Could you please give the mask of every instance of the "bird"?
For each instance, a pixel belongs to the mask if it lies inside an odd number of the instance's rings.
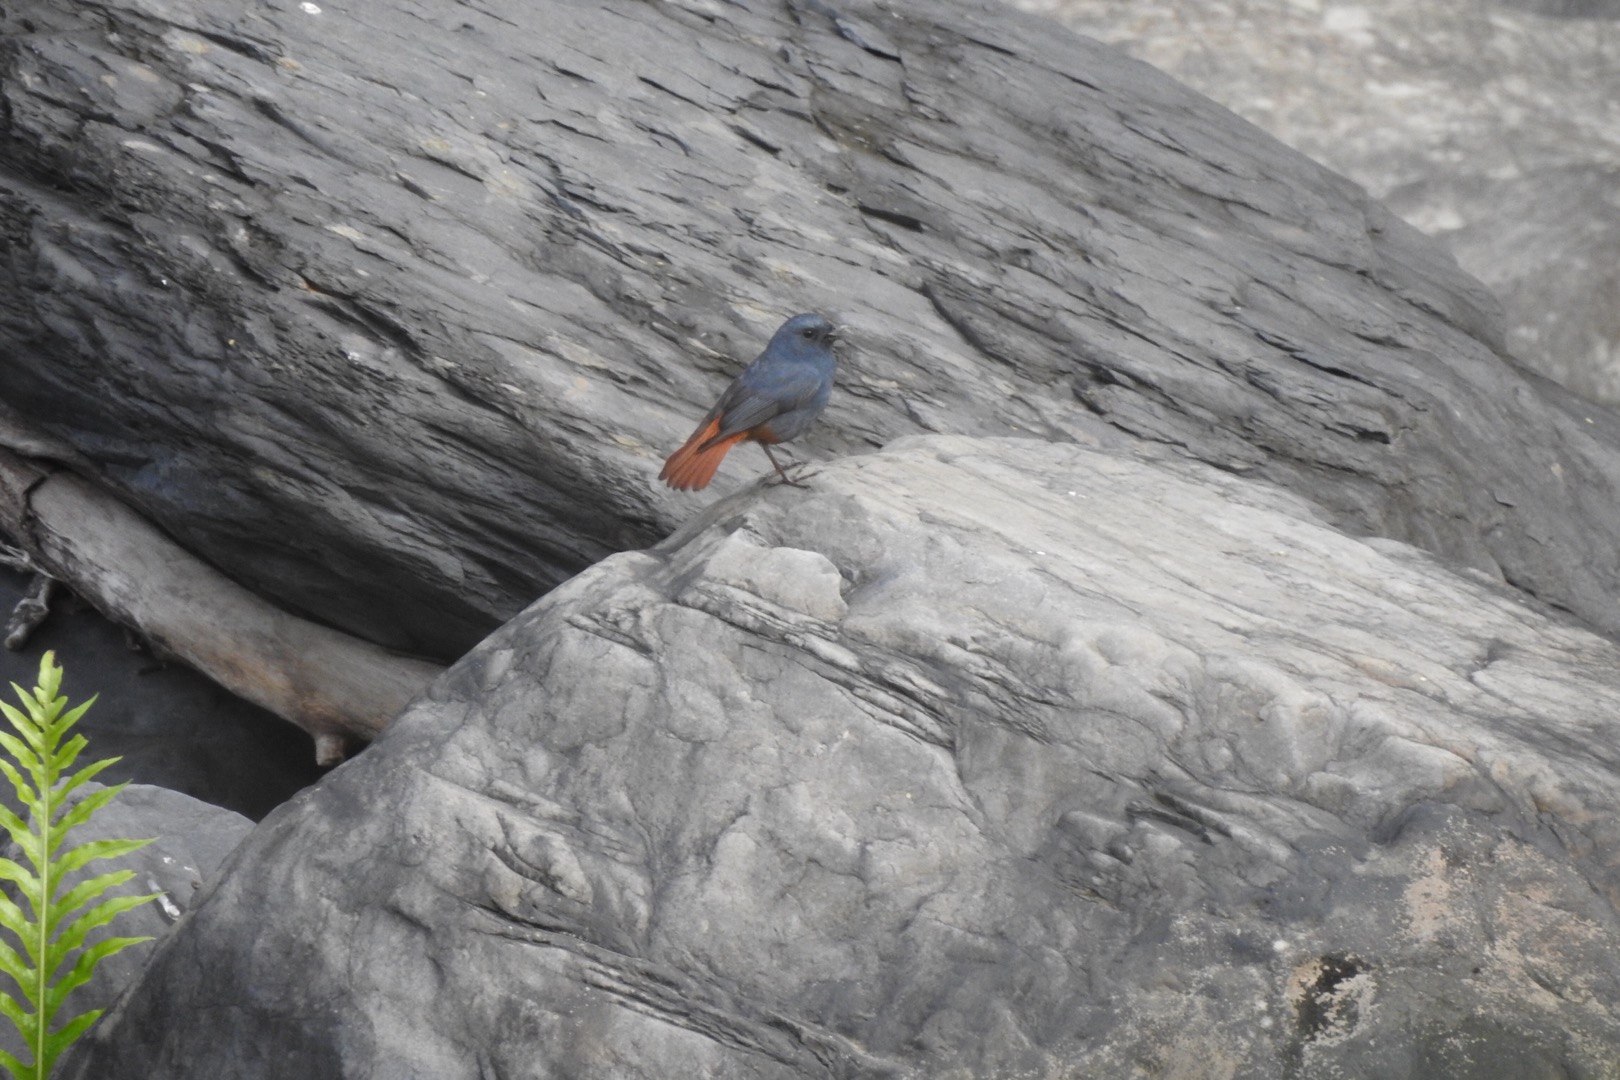
[[[675,490],[698,490],[706,487],[729,450],[740,441],[759,443],[783,482],[799,486],[784,470],[770,450],[771,445],[787,442],[804,434],[827,405],[833,386],[837,327],[821,314],[805,313],[791,317],[775,332],[763,352],[735,378],[687,441],[668,457],[658,477]]]

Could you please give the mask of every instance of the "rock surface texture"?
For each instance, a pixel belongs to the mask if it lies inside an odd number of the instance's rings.
[[[1043,12],[1175,75],[1300,150],[1361,183],[1409,221],[1442,240],[1466,269],[1491,287],[1506,305],[1508,346],[1515,356],[1581,394],[1612,405],[1620,402],[1620,317],[1613,299],[1620,287],[1620,212],[1613,179],[1620,164],[1620,130],[1613,104],[1620,96],[1620,4],[1612,0],[1237,0],[1215,4],[1192,0],[1012,0],[1022,9]]]
[[[1144,65],[1000,5],[806,0],[238,5],[219,0],[22,1],[0,11],[0,320],[5,450],[50,477],[5,488],[14,520],[63,473],[118,497],[239,584],[372,644],[449,660],[509,618],[362,755],[265,819],[62,1073],[83,1080],[1154,1076],[1193,1080],[1512,1080],[1620,1074],[1615,734],[1620,712],[1620,423],[1505,359],[1498,306],[1435,245],[1349,183]],[[849,327],[835,399],[805,445],[822,463],[809,488],[736,488],[760,463],[732,455],[713,507],[655,484],[659,464],[784,314],[823,310]]]
[[[1620,1064],[1620,923],[1616,923],[1620,650],[1401,544],[1345,538],[1298,497],[1197,464],[1019,440],[924,437],[823,469],[812,490],[750,491],[718,505],[658,550],[612,557],[551,594],[484,643],[365,754],[267,819],[67,1077],[824,1077],[1076,1076],[1486,1078],[1614,1075]]]
[[[824,309],[850,327],[842,391],[809,449],[838,454],[910,433],[1022,434],[1063,441],[1105,424],[1310,495],[1344,529],[1402,539],[1508,579],[1608,630],[1620,629],[1616,433],[1501,362],[1497,305],[1435,246],[1350,184],[1145,66],[1007,8],[966,2],[894,7],[865,2],[372,4],[344,11],[278,0],[245,10],[230,0],[22,1],[0,13],[0,323],[11,360],[0,368],[0,396],[80,454],[76,464],[226,574],[299,612],[388,647],[451,659],[545,590],[612,551],[656,542],[691,506],[651,482],[662,459],[786,313]]]

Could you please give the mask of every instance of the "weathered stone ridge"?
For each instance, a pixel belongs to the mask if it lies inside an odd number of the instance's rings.
[[[369,751],[264,823],[68,1077],[266,1076],[318,1065],[324,1075],[718,1077],[1125,1075],[1134,1067],[1187,1077],[1604,1075],[1620,1065],[1615,885],[1617,650],[1613,643],[1531,612],[1501,587],[1462,579],[1406,545],[1344,537],[1295,496],[1200,465],[1024,441],[926,437],[824,468],[811,491],[746,492],[719,504],[658,550],[614,556],[554,592],[481,645]],[[243,1046],[277,1053],[282,1071],[239,1058]]]
[[[133,1],[8,7],[0,186],[0,313],[13,361],[0,370],[0,392],[75,447],[85,469],[227,575],[300,612],[389,647],[451,659],[538,594],[610,552],[654,542],[686,507],[648,482],[664,454],[785,313],[827,309],[851,328],[845,392],[813,446],[840,454],[921,430],[1074,440],[1101,423],[1309,494],[1342,528],[1407,540],[1506,579],[1607,629],[1618,626],[1614,431],[1501,362],[1496,305],[1442,254],[1355,188],[1142,65],[1004,8],[963,2],[913,10],[862,3],[369,5],[362,10]]]

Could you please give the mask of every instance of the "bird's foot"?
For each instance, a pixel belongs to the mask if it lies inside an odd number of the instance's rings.
[[[821,470],[817,469],[806,471],[810,468],[807,462],[795,461],[788,464],[785,469],[794,471],[795,475],[790,476],[787,471],[779,471],[777,475],[768,479],[767,484],[775,486],[786,485],[798,487],[810,487],[805,481],[812,477],[820,475]]]

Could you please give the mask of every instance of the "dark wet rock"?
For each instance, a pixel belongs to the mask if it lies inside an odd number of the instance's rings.
[[[67,595],[57,593],[50,616],[24,651],[0,650],[0,687],[36,685],[40,655],[49,648],[65,671],[62,691],[75,704],[96,695],[98,699],[77,727],[89,740],[90,758],[121,757],[121,761],[103,776],[110,782],[128,781],[164,787],[257,819],[319,777],[309,737],[267,713],[232,696],[182,665],[162,662],[138,647],[119,629]],[[0,610],[9,610],[29,585],[23,575],[0,572]],[[16,703],[8,688],[4,698]]]

